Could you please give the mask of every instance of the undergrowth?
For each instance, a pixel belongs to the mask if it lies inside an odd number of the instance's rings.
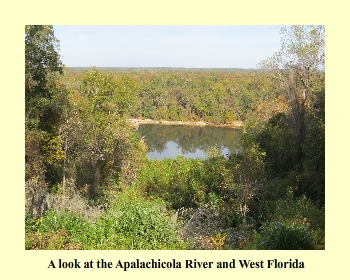
[[[187,244],[182,240],[176,230],[176,223],[172,223],[166,212],[163,204],[159,200],[151,201],[147,201],[139,195],[135,189],[131,188],[122,193],[116,194],[107,211],[89,221],[76,213],[65,211],[48,210],[41,218],[37,219],[26,216],[26,249],[71,249],[94,250],[124,250],[186,249]]]

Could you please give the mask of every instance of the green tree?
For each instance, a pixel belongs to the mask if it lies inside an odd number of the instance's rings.
[[[324,201],[324,134],[325,130],[324,113],[325,80],[324,67],[324,34],[325,30],[324,26],[293,26],[288,29],[284,27],[281,32],[282,36],[282,43],[281,50],[268,59],[260,63],[261,67],[271,71],[275,84],[279,86],[280,94],[285,96],[288,107],[284,114],[277,114],[271,118],[265,128],[257,137],[261,146],[266,152],[266,166],[269,170],[270,178],[286,178],[284,187],[292,187],[295,196],[305,195],[322,205]],[[283,181],[278,181],[279,189]]]
[[[129,183],[136,175],[141,166],[140,162],[145,151],[142,142],[129,131],[123,115],[129,107],[129,103],[135,87],[131,80],[124,78],[118,81],[108,74],[93,69],[86,72],[82,80],[80,92],[72,90],[69,94],[69,103],[64,114],[64,120],[61,125],[61,132],[65,156],[63,174],[63,187],[67,178],[74,178],[78,187],[88,187],[87,191],[91,197],[100,194],[100,187],[108,187],[121,180]]]
[[[293,27],[281,29],[282,38],[281,41],[281,50],[268,59],[260,63],[261,68],[271,70],[280,85],[290,104],[292,120],[298,131],[298,158],[300,162],[303,158],[302,145],[305,139],[305,118],[307,103],[310,97],[310,90],[318,80],[320,70],[324,70],[324,62],[325,56],[324,49],[325,45],[324,38],[325,26],[291,26]]]
[[[39,25],[25,26],[25,94],[26,124],[31,120],[38,120],[40,125],[45,126],[44,122],[48,121],[44,118],[54,111],[50,107],[53,97],[56,93],[55,88],[57,85],[57,74],[63,74],[63,66],[58,53],[59,41],[55,38],[52,26]],[[49,113],[44,111],[51,109]]]
[[[132,106],[136,103],[135,96],[139,88],[130,78],[124,77],[117,79],[111,75],[100,71],[95,68],[86,72],[83,78],[80,90],[82,94],[87,95],[94,101],[94,110],[103,111],[109,114],[115,114],[122,115],[130,110]]]
[[[50,180],[55,180],[57,171],[56,164],[63,159],[63,154],[61,148],[61,140],[59,136],[59,124],[61,120],[62,112],[62,104],[66,102],[65,93],[65,89],[58,80],[59,76],[63,73],[63,66],[58,52],[59,42],[55,37],[52,26],[44,25],[25,26],[25,132],[26,156],[25,160],[26,166],[26,180],[44,174]]]

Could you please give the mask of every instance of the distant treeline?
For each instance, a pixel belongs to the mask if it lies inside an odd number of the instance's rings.
[[[112,76],[117,82],[125,82],[127,87],[133,86],[135,90],[131,95],[131,103],[126,113],[129,117],[163,120],[203,121],[220,124],[247,120],[259,101],[271,103],[277,96],[277,91],[272,84],[270,75],[265,71],[248,69],[197,69],[175,68],[70,68],[65,70],[65,84],[79,91],[85,74],[89,72]]]

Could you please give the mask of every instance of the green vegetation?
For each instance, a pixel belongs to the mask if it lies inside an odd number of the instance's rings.
[[[230,69],[68,69],[63,66],[58,56],[58,43],[51,26],[26,26],[25,120],[26,206],[26,249],[274,249],[325,249],[325,93],[324,52],[324,27],[298,26],[283,30],[281,51],[261,63],[262,70],[246,71]],[[216,138],[207,139],[198,128],[193,129],[193,137],[200,138],[200,145],[207,146],[207,159],[176,158],[150,161],[146,154],[148,147],[138,134],[130,130],[126,120],[131,117],[164,120],[203,121],[218,124],[226,124],[241,120],[244,124],[240,140],[241,152],[224,157],[215,148]],[[188,135],[175,132],[170,125],[166,134],[183,142],[191,142]],[[230,139],[234,148],[239,139]],[[227,139],[227,134],[223,133],[215,136]],[[157,143],[162,146],[165,140],[160,138]],[[194,149],[189,143],[185,150]]]
[[[57,212],[53,209],[46,212],[44,216],[37,220],[28,218],[26,221],[26,249],[74,249],[90,250],[102,249],[100,250],[111,249],[120,250],[125,249],[129,250],[136,249],[186,249],[186,244],[175,231],[177,226],[176,223],[171,223],[170,218],[166,216],[163,210],[164,206],[158,201],[148,202],[137,193],[138,192],[131,188],[122,193],[115,196],[107,211],[88,221],[76,213],[63,211]]]

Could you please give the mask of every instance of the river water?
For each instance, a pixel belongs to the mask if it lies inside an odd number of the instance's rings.
[[[177,156],[183,156],[189,158],[200,158],[204,159],[206,156],[205,152],[208,148],[213,147],[218,148],[225,157],[230,153],[236,153],[241,150],[240,141],[242,131],[238,129],[210,126],[196,126],[174,125],[146,124],[140,124],[138,131],[137,131],[144,139],[149,148],[148,155],[151,160],[155,159],[174,158]]]

